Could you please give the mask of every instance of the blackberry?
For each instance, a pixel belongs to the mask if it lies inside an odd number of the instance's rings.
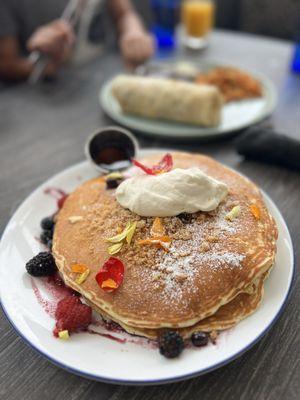
[[[54,221],[53,217],[46,217],[42,219],[40,224],[42,229],[48,231],[53,231],[54,227]]]
[[[161,354],[167,358],[174,358],[180,355],[184,347],[184,342],[182,338],[177,332],[173,331],[167,331],[160,336],[159,341],[159,350],[160,354]]]
[[[50,240],[52,240],[53,236],[53,232],[49,230],[45,230],[41,232],[40,239],[43,244],[47,245]]]
[[[51,253],[47,252],[40,252],[40,253],[27,262],[26,267],[27,272],[31,275],[36,277],[47,276],[53,275],[56,271],[57,270],[55,262],[53,257]]]
[[[51,238],[47,243],[47,246],[51,252],[52,249],[53,241]]]
[[[203,332],[196,332],[192,334],[191,339],[192,342],[194,346],[199,347],[206,346],[208,343],[209,337],[207,333]]]

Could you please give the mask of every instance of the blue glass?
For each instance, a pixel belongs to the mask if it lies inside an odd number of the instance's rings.
[[[179,13],[181,0],[151,0],[151,4],[153,15],[153,20],[152,31],[156,38],[157,44],[159,48],[171,48],[175,47],[176,43],[175,33],[176,27],[179,21]]]
[[[300,73],[300,42],[298,42],[297,44],[296,42],[294,56],[292,63],[292,71],[297,72],[295,73]]]

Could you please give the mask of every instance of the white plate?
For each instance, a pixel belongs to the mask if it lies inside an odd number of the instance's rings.
[[[277,101],[277,97],[276,90],[272,82],[266,77],[257,73],[250,72],[252,76],[256,77],[261,83],[263,88],[263,97],[258,99],[246,100],[238,102],[232,102],[223,106],[222,121],[219,126],[211,128],[204,128],[197,126],[166,121],[148,119],[122,113],[121,109],[111,92],[111,86],[112,80],[108,81],[101,89],[99,95],[99,101],[102,108],[109,117],[124,126],[151,136],[163,136],[170,137],[174,139],[185,138],[211,138],[228,134],[245,128],[262,120],[274,111]]]
[[[89,378],[113,383],[132,384],[145,384],[163,383],[185,379],[205,373],[221,366],[233,360],[251,347],[268,331],[280,314],[287,300],[293,278],[294,262],[292,244],[288,229],[279,211],[272,201],[265,194],[265,200],[270,211],[275,218],[279,229],[278,251],[275,266],[265,286],[265,295],[262,305],[254,314],[229,331],[221,334],[216,345],[210,345],[202,349],[191,348],[185,350],[178,359],[168,360],[159,355],[158,351],[145,346],[129,343],[121,344],[96,335],[82,333],[73,335],[69,341],[62,341],[54,338],[51,333],[55,322],[49,317],[37,301],[31,286],[29,275],[25,273],[25,263],[34,255],[41,251],[41,246],[35,238],[40,232],[39,224],[41,219],[56,210],[56,201],[44,194],[44,189],[50,187],[58,187],[69,193],[83,181],[93,177],[95,173],[87,162],[82,162],[56,175],[33,192],[22,204],[11,219],[3,235],[0,246],[0,291],[3,310],[14,328],[29,345],[57,365],[72,372]],[[39,278],[34,281],[40,286]],[[120,338],[127,334],[118,334]],[[43,293],[43,287],[39,287]]]

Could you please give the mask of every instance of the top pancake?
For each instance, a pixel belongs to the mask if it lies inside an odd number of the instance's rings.
[[[174,168],[198,167],[209,175],[226,183],[229,188],[229,194],[215,211],[207,213],[201,212],[193,214],[190,222],[182,222],[178,217],[162,218],[167,234],[173,239],[169,253],[151,246],[139,246],[137,240],[150,237],[150,231],[154,218],[142,218],[121,207],[115,199],[115,190],[106,190],[105,181],[101,178],[88,181],[76,189],[67,199],[57,219],[54,235],[53,253],[64,279],[96,306],[114,319],[130,326],[149,328],[175,327],[188,327],[213,314],[223,305],[229,302],[272,266],[275,257],[277,230],[273,219],[268,213],[258,188],[246,178],[205,156],[183,153],[173,153]],[[124,245],[122,249],[116,256],[122,260],[125,266],[124,282],[114,293],[103,292],[95,280],[95,276],[109,256],[105,239],[118,233],[118,228],[124,228],[127,222],[136,220],[139,222],[131,245]],[[84,264],[92,271],[86,281],[79,286],[75,281],[76,275],[71,272],[71,266],[76,263]],[[241,207],[241,214],[231,222],[224,217],[236,204]],[[147,164],[152,165],[161,158],[162,154],[157,154],[141,161]],[[250,209],[250,204],[256,204],[260,211],[260,218],[256,219]],[[74,223],[69,218],[74,216],[83,218]]]

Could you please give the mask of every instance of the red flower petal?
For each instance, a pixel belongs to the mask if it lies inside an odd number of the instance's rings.
[[[98,273],[95,278],[98,284],[104,291],[111,292],[115,291],[120,286],[123,281],[124,275],[124,265],[120,259],[114,257],[110,257],[104,264]],[[115,285],[107,285],[104,283],[110,280],[114,281],[117,287],[111,287]]]
[[[154,175],[162,173],[168,172],[172,169],[173,165],[173,161],[172,156],[171,154],[167,153],[162,159],[159,163],[151,167],[148,167],[144,165],[138,161],[134,159],[132,160],[134,165],[140,168],[146,173],[150,175]]]

